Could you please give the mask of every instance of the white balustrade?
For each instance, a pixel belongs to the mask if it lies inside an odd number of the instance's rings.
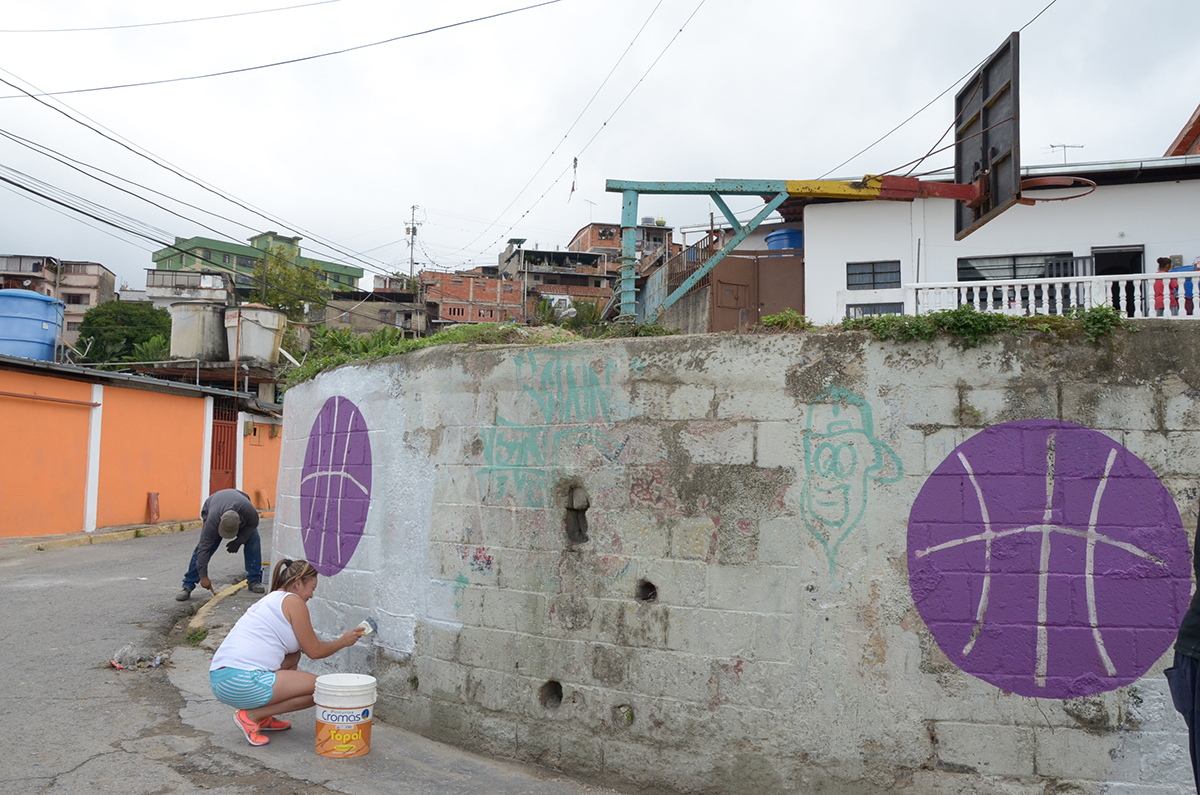
[[[1067,315],[1077,307],[1114,306],[1131,318],[1157,317],[1155,283],[1162,282],[1163,318],[1200,318],[1200,270],[1171,273],[1133,274],[1119,275],[910,284],[905,286],[907,297],[906,305],[919,313],[957,308],[969,304],[979,311],[1023,315]]]

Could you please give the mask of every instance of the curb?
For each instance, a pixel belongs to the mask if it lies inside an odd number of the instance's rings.
[[[173,522],[155,525],[142,525],[110,532],[97,532],[86,534],[80,534],[62,538],[45,538],[21,543],[21,547],[43,551],[59,550],[67,548],[127,540],[136,538],[170,534],[199,528],[202,524],[200,519],[183,522]]]
[[[188,624],[186,632],[190,634],[205,630],[205,622],[208,614],[215,605],[227,597],[237,593],[247,586],[247,580],[243,580],[235,584],[227,587],[217,593],[203,605],[199,608]]]

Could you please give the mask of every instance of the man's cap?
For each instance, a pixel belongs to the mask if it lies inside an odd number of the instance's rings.
[[[237,536],[240,526],[240,516],[236,510],[228,510],[222,514],[219,524],[218,531],[221,537],[227,539],[231,539]]]

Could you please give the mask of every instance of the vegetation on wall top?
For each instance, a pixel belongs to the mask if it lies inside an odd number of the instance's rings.
[[[952,310],[943,310],[917,315],[876,315],[859,318],[847,318],[839,324],[822,330],[869,331],[876,339],[903,342],[933,339],[941,334],[956,340],[964,349],[976,347],[992,341],[1000,334],[1018,334],[1031,331],[1050,332],[1062,336],[1080,333],[1090,342],[1096,343],[1119,328],[1135,330],[1120,311],[1110,306],[1099,306],[1084,310],[1078,307],[1067,316],[1042,315],[1020,316],[976,311],[971,305],[965,305]],[[804,316],[790,309],[777,314],[763,317],[760,331],[769,333],[806,331],[815,328],[815,324]]]
[[[1095,344],[1121,327],[1136,331],[1120,311],[1107,306],[1077,311],[1067,316],[1020,316],[979,312],[968,306],[918,315],[881,315],[845,320],[834,326],[818,327],[801,313],[789,309],[763,317],[757,333],[792,333],[808,331],[870,331],[877,339],[901,342],[929,340],[943,334],[955,340],[964,348],[973,348],[992,341],[1000,334],[1017,334],[1030,331],[1049,332],[1062,337],[1080,336]],[[336,330],[318,329],[313,336],[313,346],[300,366],[289,370],[284,376],[289,385],[309,380],[324,371],[348,363],[398,355],[430,347],[454,344],[489,345],[518,344],[546,345],[587,339],[611,339],[667,335],[679,333],[656,325],[601,323],[589,317],[573,329],[553,324],[529,327],[513,323],[457,325],[425,338],[404,338],[398,329],[384,328],[365,336],[346,329]]]
[[[314,332],[312,348],[301,365],[288,371],[284,377],[290,386],[309,380],[324,371],[351,362],[377,359],[441,345],[462,344],[484,345],[527,344],[545,345],[579,340],[582,335],[571,330],[555,325],[527,327],[511,323],[468,324],[453,326],[428,337],[414,339],[404,338],[398,329],[390,328],[379,329],[367,335],[357,334],[348,329],[332,330],[321,328]],[[614,324],[602,327],[602,331],[586,334],[591,338],[605,339],[673,334],[677,332],[656,326],[637,324]]]

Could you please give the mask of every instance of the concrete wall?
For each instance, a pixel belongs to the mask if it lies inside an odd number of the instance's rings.
[[[440,348],[336,370],[288,391],[273,555],[307,556],[326,577],[311,605],[318,633],[330,636],[372,614],[381,627],[374,639],[313,668],[368,671],[380,679],[379,715],[431,737],[621,785],[705,792],[1186,793],[1191,781],[1183,720],[1173,712],[1162,672],[1191,589],[1188,527],[1195,526],[1200,425],[1200,332],[1184,324],[1144,320],[1143,330],[1101,345],[1027,335],[965,352],[944,341],[897,345],[854,334],[653,338],[535,348]]]
[[[806,314],[819,324],[841,321],[847,303],[904,302],[903,290],[846,291],[846,263],[863,261],[900,260],[902,284],[957,281],[958,258],[1071,252],[1075,257],[1090,256],[1098,249],[1143,246],[1145,269],[1153,273],[1156,257],[1178,254],[1189,265],[1200,255],[1200,232],[1192,221],[1200,211],[1200,180],[1144,184],[1102,186],[1089,196],[1074,200],[1013,207],[962,241],[954,241],[953,201],[932,198],[910,202],[853,202],[811,205],[805,209]]]

